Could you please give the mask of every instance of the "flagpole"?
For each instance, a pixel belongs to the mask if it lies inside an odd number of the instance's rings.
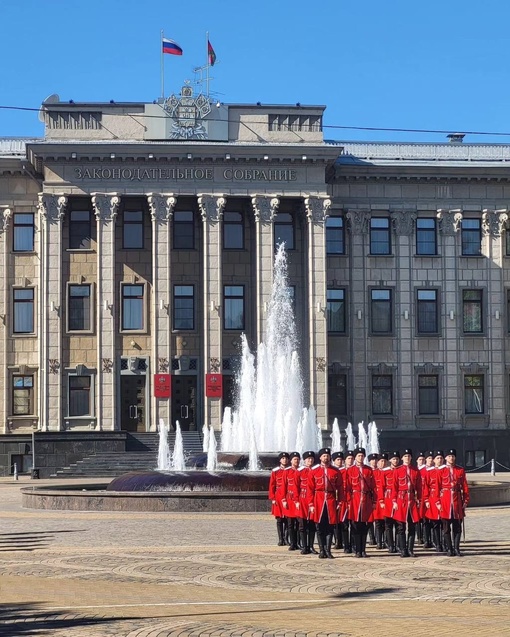
[[[209,32],[206,32],[206,92],[208,99],[209,97],[209,45]]]
[[[163,40],[164,34],[162,29],[161,31],[160,51],[161,59],[160,65],[161,73],[161,97],[164,101],[164,61],[163,44]]]

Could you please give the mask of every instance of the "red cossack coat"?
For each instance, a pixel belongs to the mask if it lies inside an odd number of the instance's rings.
[[[291,467],[287,467],[284,475],[285,479],[285,489],[283,501],[285,516],[295,518],[299,517],[300,506],[299,497],[299,470]]]
[[[342,466],[339,470],[342,482],[342,490],[343,496],[339,504],[338,513],[338,522],[345,522],[348,518],[348,507],[346,499],[346,474],[347,468]]]
[[[437,503],[440,507],[440,516],[444,519],[457,519],[462,520],[465,516],[465,508],[469,502],[469,490],[465,472],[463,468],[457,466],[449,467],[445,465],[438,470],[438,476],[439,496]]]
[[[384,489],[384,481],[385,477],[384,470],[377,468],[372,471],[373,473],[376,490],[375,489],[376,497],[376,505],[373,511],[373,520],[384,520],[385,516],[385,507],[380,506],[384,502],[384,498],[382,496]]]
[[[394,477],[396,469],[389,466],[382,470],[383,475],[383,479],[381,483],[381,491],[377,493],[379,505],[384,512],[384,517],[392,518],[393,512],[393,487]],[[384,507],[381,505],[384,504]]]
[[[305,519],[309,519],[310,513],[309,509],[312,501],[309,485],[309,475],[311,468],[309,467],[302,467],[298,469],[299,477],[298,475],[299,495],[299,501],[300,505],[299,510],[299,517]]]
[[[426,472],[422,479],[422,495],[426,519],[438,521],[441,517],[440,513],[437,507],[437,503],[439,499],[439,472],[440,468],[433,467],[426,470]]]
[[[281,467],[276,467],[271,471],[269,486],[268,497],[272,502],[271,514],[276,517],[283,517],[287,515],[282,502],[285,495],[285,468]]]
[[[372,468],[366,465],[359,466],[353,465],[346,470],[346,496],[348,504],[348,516],[351,521],[360,522],[368,522],[372,514],[376,497],[376,486]]]
[[[422,496],[422,485],[420,471],[412,466],[400,465],[395,471],[393,485],[393,505],[397,505],[393,512],[393,518],[398,522],[406,523],[409,515],[414,523],[420,521],[420,504]]]
[[[338,506],[343,498],[343,484],[339,470],[331,465],[326,467],[321,465],[315,465],[310,471],[308,475],[308,481],[312,503],[314,509],[309,518],[317,523],[320,522],[324,510],[327,510],[328,519],[330,524],[336,524],[338,520]]]

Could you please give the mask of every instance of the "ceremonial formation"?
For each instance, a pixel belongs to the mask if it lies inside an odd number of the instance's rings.
[[[270,474],[269,495],[272,505],[271,513],[276,519],[279,546],[288,545],[288,551],[300,550],[301,554],[317,554],[320,559],[334,559],[333,548],[362,559],[367,557],[367,541],[377,549],[399,554],[403,557],[415,557],[415,541],[423,547],[451,557],[462,556],[460,545],[465,511],[469,501],[469,490],[464,469],[456,464],[456,449],[418,454],[414,463],[412,449],[366,456],[365,448],[359,447],[346,453],[336,452],[332,454],[330,448],[321,448],[318,453],[306,450],[302,458],[298,452],[281,452],[278,456],[279,464]],[[317,538],[318,551],[313,547]]]

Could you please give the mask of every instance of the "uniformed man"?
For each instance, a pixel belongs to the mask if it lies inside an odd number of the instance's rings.
[[[420,518],[420,504],[422,496],[422,492],[420,471],[412,465],[412,449],[406,449],[402,455],[402,465],[397,468],[394,473],[393,488],[393,518],[397,525],[396,534],[397,544],[401,557],[414,557],[415,526]],[[406,536],[406,526],[407,528],[407,539]]]
[[[305,451],[303,455],[304,466],[300,467],[298,480],[300,496],[299,501],[300,505],[299,510],[299,530],[301,546],[301,554],[317,553],[314,547],[315,529],[315,523],[310,518],[310,507],[312,503],[309,486],[309,474],[312,467],[314,466],[316,457],[314,451]]]
[[[425,515],[428,522],[431,526],[432,542],[437,553],[443,552],[441,532],[441,515],[437,505],[439,498],[440,491],[439,482],[439,469],[444,465],[444,454],[442,450],[438,450],[434,452],[434,462],[433,466],[428,468],[422,482],[423,494],[423,498],[425,509]]]
[[[382,453],[379,457],[376,469],[374,469],[374,479],[376,486],[376,506],[374,510],[374,526],[376,543],[377,549],[381,549],[385,548],[385,512],[383,504],[384,504],[384,470],[388,465],[388,453]]]
[[[376,546],[377,542],[375,537],[374,526],[375,516],[374,518],[375,511],[375,507],[369,519],[368,524],[368,544],[371,546]],[[377,467],[377,463],[380,456],[376,453],[372,453],[367,456],[368,464],[372,469],[374,471]]]
[[[342,506],[339,510],[339,515],[336,523],[334,527],[334,548],[339,550],[343,549],[342,523],[341,519],[342,513]],[[342,470],[344,465],[344,453],[340,452],[334,452],[331,457],[332,463],[337,469]]]
[[[446,464],[438,470],[439,484],[439,497],[437,504],[442,520],[443,536],[448,556],[462,556],[460,546],[462,523],[465,516],[465,510],[469,502],[469,489],[464,469],[456,465],[456,449],[449,449],[445,455]]]
[[[281,452],[278,454],[279,466],[272,470],[270,478],[268,496],[272,503],[271,514],[275,517],[278,537],[278,546],[285,546],[286,526],[285,518],[286,514],[282,501],[285,493],[285,470],[290,461],[290,455],[286,452]]]
[[[421,511],[420,513],[420,518],[416,525],[416,537],[419,545],[424,543],[423,528],[421,517]],[[416,468],[420,471],[425,468],[426,461],[426,457],[424,452],[420,451],[416,457]]]
[[[389,465],[384,470],[383,483],[382,481],[383,489],[382,498],[380,498],[380,505],[384,510],[386,543],[389,553],[397,553],[395,538],[395,523],[393,517],[393,490],[394,472],[400,463],[400,455],[398,451],[389,452]]]
[[[368,557],[366,550],[366,546],[368,527],[368,521],[373,511],[376,496],[375,493],[375,484],[372,468],[365,464],[365,449],[360,447],[354,450],[355,457],[355,461],[353,465],[346,470],[346,497],[349,509],[349,517],[351,524],[351,530],[353,538],[355,550],[355,555],[357,558]]]
[[[426,517],[426,505],[424,499],[424,487],[429,472],[434,466],[434,454],[432,450],[425,453],[425,464],[420,469],[420,473],[422,481],[422,496],[420,512],[420,525],[422,529],[423,545],[426,549],[432,548],[432,522]]]
[[[293,551],[298,549],[298,531],[299,509],[300,505],[299,498],[299,490],[298,481],[299,477],[298,473],[301,457],[297,451],[290,454],[290,464],[285,471],[285,487],[284,496],[282,501],[285,509],[285,515],[287,519],[287,524],[289,539],[289,551]]]
[[[354,464],[354,454],[353,450],[348,450],[345,455],[345,461],[344,463],[346,470]]]

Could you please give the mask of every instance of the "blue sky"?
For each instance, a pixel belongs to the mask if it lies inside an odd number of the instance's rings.
[[[402,1],[290,0],[195,0],[191,2],[165,0],[0,0],[2,35],[0,74],[0,106],[38,107],[49,94],[59,93],[61,100],[88,101],[152,101],[160,94],[160,32],[177,41],[184,49],[183,57],[165,55],[165,93],[177,92],[185,79],[194,79],[193,68],[206,62],[205,35],[207,31],[217,54],[211,89],[223,102],[326,104],[325,137],[340,140],[443,141],[446,135],[345,130],[328,127],[349,126],[464,131],[510,131],[510,30],[510,3],[500,0],[429,0],[425,2]],[[36,113],[0,109],[0,136],[26,136],[43,134]],[[465,141],[510,143],[510,137],[467,136]]]

